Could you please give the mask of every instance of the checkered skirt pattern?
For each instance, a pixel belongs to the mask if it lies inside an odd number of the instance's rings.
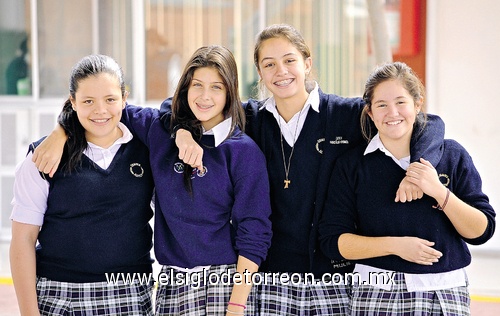
[[[348,315],[349,293],[349,287],[343,283],[339,282],[335,284],[326,283],[317,279],[307,282],[305,277],[301,278],[301,282],[288,282],[284,283],[279,281],[284,279],[297,281],[298,274],[290,274],[285,279],[281,276],[285,273],[281,273],[277,281],[275,276],[268,274],[262,274],[264,280],[258,284],[254,285],[257,291],[257,308],[260,315],[299,315],[303,316],[324,315],[332,316],[336,315],[343,316]]]
[[[465,316],[470,315],[470,299],[467,287],[457,287],[443,290],[431,291],[409,292],[408,293],[403,273],[395,273],[394,282],[390,291],[384,290],[371,285],[361,284],[353,284],[352,297],[350,304],[351,315],[415,315],[420,316],[426,315]]]
[[[142,285],[137,281],[132,284],[125,284],[121,281],[116,284],[107,282],[75,283],[53,281],[43,277],[37,277],[37,286],[38,304],[41,315],[79,315],[83,316],[98,315],[153,315],[152,298],[154,284]]]
[[[233,284],[227,277],[229,275],[234,275],[236,265],[222,265],[212,266],[206,271],[198,272],[197,276],[192,273],[187,277],[191,280],[188,285],[186,281],[178,277],[181,276],[186,277],[185,273],[174,269],[168,266],[163,266],[161,271],[162,277],[158,278],[159,282],[159,286],[156,296],[156,315],[215,315],[224,315],[231,295]],[[254,308],[254,302],[255,298],[254,287],[247,301],[245,315],[256,315]],[[161,282],[161,279],[168,280],[168,282]]]

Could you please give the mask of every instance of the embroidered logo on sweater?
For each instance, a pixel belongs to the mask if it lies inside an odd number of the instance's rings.
[[[336,269],[347,267],[353,264],[352,263],[352,262],[345,260],[340,260],[336,261],[334,260],[329,261],[331,262],[333,268]]]
[[[345,140],[341,137],[343,136],[337,136],[336,135],[335,140],[331,140],[330,143],[331,144],[335,145],[340,144],[344,144],[348,145],[349,143],[349,141],[347,140]]]
[[[129,169],[132,175],[133,175],[136,177],[142,177],[144,174],[144,170],[140,163],[133,163],[131,164]]]
[[[348,145],[349,143],[349,141],[348,140],[344,140],[342,136],[336,136],[334,140],[329,141],[330,144],[335,145],[343,144]],[[322,146],[320,146],[325,140],[325,138],[321,138],[317,140],[315,147],[318,153],[323,154],[323,151]]]
[[[196,176],[201,177],[199,178],[203,177],[207,174],[208,170],[206,166],[203,166],[203,171],[197,168],[194,168],[191,174],[191,179],[194,179],[195,177]],[[177,173],[182,174],[184,171],[184,163],[180,162],[178,162],[174,164],[174,171]]]

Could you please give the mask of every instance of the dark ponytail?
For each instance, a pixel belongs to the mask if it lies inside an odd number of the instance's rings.
[[[62,162],[61,170],[66,173],[69,173],[81,164],[81,158],[85,149],[87,148],[88,144],[86,140],[84,128],[78,119],[77,114],[73,109],[70,99],[68,98],[64,104],[61,112],[58,118],[58,122],[64,129],[68,135],[68,139],[65,146]]]

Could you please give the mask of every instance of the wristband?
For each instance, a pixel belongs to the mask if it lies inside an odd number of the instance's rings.
[[[433,207],[433,208],[437,208],[439,210],[443,210],[446,206],[448,202],[450,194],[450,191],[447,187],[447,191],[445,199],[442,206],[441,206],[438,204],[434,206]]]
[[[239,307],[243,307],[241,308],[246,309],[246,305],[242,304],[235,303],[231,302],[228,302],[228,305],[236,306]]]
[[[179,129],[184,129],[189,131],[189,129],[187,125],[180,123],[181,124],[176,124],[172,129],[171,134],[171,138],[175,138],[176,134]]]

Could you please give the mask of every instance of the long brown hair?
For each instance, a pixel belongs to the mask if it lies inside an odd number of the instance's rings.
[[[237,125],[244,132],[245,120],[245,114],[241,104],[238,88],[238,78],[237,65],[233,55],[227,48],[217,45],[201,47],[195,51],[186,65],[180,79],[172,100],[171,129],[179,125],[191,132],[195,140],[200,141],[202,134],[202,127],[201,123],[196,117],[189,106],[187,95],[195,71],[200,68],[210,67],[216,70],[222,78],[227,91],[226,102],[223,112],[224,118],[232,117],[232,124],[228,138],[233,132]],[[184,182],[187,190],[192,194],[191,174],[193,170],[191,166],[185,165],[184,170]]]

